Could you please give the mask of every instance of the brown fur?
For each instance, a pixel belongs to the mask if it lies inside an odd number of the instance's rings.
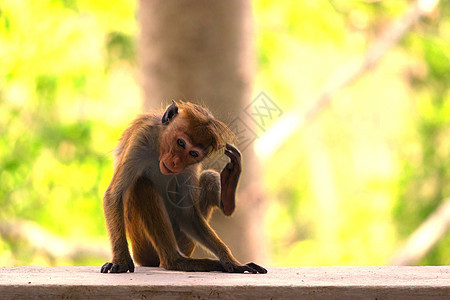
[[[182,102],[178,108],[175,103],[168,108],[163,118],[170,116],[166,121],[161,122],[161,114],[149,114],[140,116],[125,130],[115,151],[115,170],[110,184],[104,195],[103,203],[106,222],[112,247],[113,257],[112,262],[103,264],[101,273],[134,272],[134,263],[128,250],[127,235],[131,244],[134,259],[140,266],[162,266],[168,269],[191,271],[214,271],[266,273],[265,269],[253,263],[242,265],[232,256],[231,252],[207,223],[213,208],[221,207],[228,216],[234,209],[234,197],[241,169],[240,162],[240,155],[237,149],[226,143],[232,134],[224,124],[217,120],[205,109],[197,105]],[[210,170],[199,173],[199,162],[211,152],[204,150],[216,151],[226,144],[225,154],[232,160],[221,173]],[[194,239],[201,243],[215,254],[219,260],[189,258],[195,247]]]
[[[213,117],[211,113],[204,107],[187,102],[180,102],[179,107],[184,119],[188,121],[188,130],[191,134],[194,143],[205,146],[205,148],[210,147],[212,152],[218,151],[221,148],[227,143],[235,141],[235,136],[227,126]]]

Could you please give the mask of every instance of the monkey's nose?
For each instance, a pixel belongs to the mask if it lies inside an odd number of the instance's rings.
[[[177,167],[180,163],[180,158],[178,157],[174,157],[172,162],[173,166],[173,167]]]

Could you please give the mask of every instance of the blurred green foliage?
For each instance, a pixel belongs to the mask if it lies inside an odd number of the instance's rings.
[[[450,193],[450,4],[442,0],[439,8],[413,28],[402,41],[388,53],[381,63],[353,85],[336,94],[331,105],[314,121],[287,141],[274,157],[263,164],[268,195],[266,226],[270,241],[273,265],[387,265],[392,254],[402,243]],[[0,221],[31,220],[56,235],[73,242],[86,238],[107,241],[100,200],[112,173],[111,153],[122,130],[141,108],[140,92],[134,77],[136,72],[137,2],[129,0],[104,1],[72,0],[0,0],[0,206]],[[279,1],[259,0],[253,2],[255,21],[258,67],[255,84],[255,95],[264,90],[284,110],[307,108],[319,93],[330,74],[364,53],[386,27],[406,10],[411,1],[324,1]],[[49,258],[21,240],[0,238],[0,265],[49,264],[101,264],[104,260],[80,258],[73,260]],[[419,264],[450,264],[450,238],[448,234]]]
[[[111,163],[110,155],[120,131],[140,108],[139,92],[133,77],[135,56],[134,43],[137,27],[134,17],[136,5],[133,1],[38,1],[2,1],[0,3],[0,190],[0,221],[22,219],[34,221],[52,233],[75,240],[88,236],[106,238],[101,202],[101,198],[111,175]],[[0,240],[0,264],[4,265],[73,263],[74,262],[49,261],[40,253],[15,240]],[[119,91],[121,85],[127,92]]]
[[[410,34],[404,43],[404,47],[408,49],[415,55],[422,58],[426,68],[426,72],[408,74],[408,79],[411,84],[416,95],[415,99],[417,112],[415,117],[416,135],[412,143],[419,150],[403,162],[403,171],[400,178],[398,199],[394,210],[394,214],[400,236],[405,237],[415,228],[450,195],[450,83],[450,22],[448,16],[450,16],[450,3],[444,1],[441,7],[440,14],[448,17],[438,20],[428,20],[423,28]],[[450,264],[450,233],[419,263],[429,265]]]
[[[370,70],[355,83],[334,95],[332,105],[325,108],[317,118],[295,133],[272,158],[263,164],[269,196],[275,199],[269,203],[266,227],[270,237],[273,258],[277,265],[367,265],[388,264],[393,254],[413,231],[449,196],[450,130],[449,121],[450,89],[449,81],[450,45],[450,3],[442,1],[437,9],[412,28],[402,41],[388,52],[378,66]],[[263,90],[286,111],[294,108],[298,111],[305,111],[323,90],[324,85],[337,69],[342,75],[357,59],[361,58],[393,21],[401,17],[409,8],[411,1],[256,1],[255,5],[257,28],[258,69],[255,90]],[[450,264],[450,236],[448,233],[419,264]]]

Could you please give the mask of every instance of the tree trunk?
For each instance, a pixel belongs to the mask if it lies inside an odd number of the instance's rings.
[[[141,78],[144,94],[144,110],[157,109],[169,103],[171,99],[188,101],[206,105],[216,117],[238,130],[254,126],[251,120],[245,119],[244,109],[250,104],[252,88],[253,67],[252,28],[253,22],[250,2],[244,0],[220,1],[198,0],[166,1],[162,0],[152,1],[141,0],[139,17],[141,25],[140,50]],[[257,161],[253,151],[253,145],[246,144],[246,148],[241,150],[244,161],[244,169],[238,192],[238,200],[236,212],[232,219],[227,219],[219,213],[215,213],[211,224],[241,262],[264,260],[263,223],[263,205]]]

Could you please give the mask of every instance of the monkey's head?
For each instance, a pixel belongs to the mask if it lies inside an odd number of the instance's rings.
[[[181,102],[178,104],[174,101],[166,110],[162,118],[163,130],[160,143],[159,166],[161,173],[165,175],[176,174],[182,172],[186,167],[200,162],[211,153],[216,152],[228,142],[235,138],[230,129],[222,122],[214,118],[208,110],[199,105],[187,102]]]

